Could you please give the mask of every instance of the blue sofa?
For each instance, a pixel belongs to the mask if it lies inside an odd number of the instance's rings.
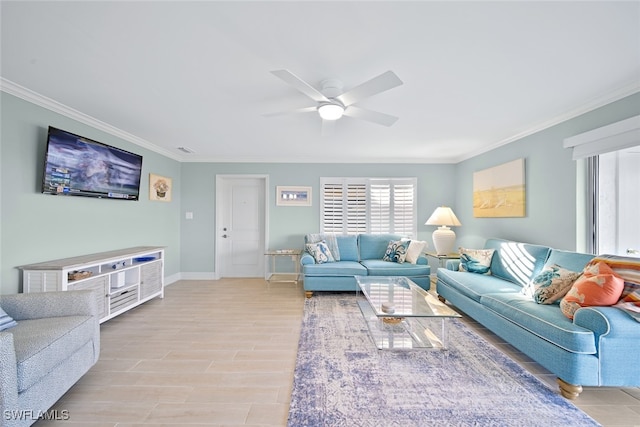
[[[0,306],[18,324],[0,332],[0,427],[24,427],[32,425],[86,373],[98,361],[100,349],[100,330],[97,300],[94,291],[83,290],[79,291],[43,292],[0,296]],[[56,417],[63,417],[70,414],[60,413]]]
[[[312,255],[305,251],[302,255],[300,260],[306,297],[310,298],[314,291],[357,291],[355,276],[406,276],[424,289],[429,291],[430,285],[430,269],[427,259],[421,255],[415,264],[408,262],[400,263],[383,260],[389,242],[399,240],[404,236],[394,234],[361,234],[357,235],[339,235],[335,236],[339,254],[339,261],[323,263],[317,263]],[[311,242],[311,235],[305,235],[305,244]]]
[[[640,386],[640,324],[624,311],[615,307],[584,307],[576,311],[573,322],[563,314],[558,303],[546,305],[537,303],[520,291],[546,266],[556,264],[568,270],[580,272],[594,255],[559,250],[543,246],[498,239],[488,239],[485,244],[485,248],[495,249],[491,264],[491,276],[458,271],[459,261],[448,261],[446,269],[437,269],[437,292],[439,296],[473,318],[558,377],[561,394],[570,399],[577,397],[582,390],[582,386],[601,386],[634,387]]]

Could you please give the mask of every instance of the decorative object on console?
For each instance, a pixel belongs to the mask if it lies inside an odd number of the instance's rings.
[[[461,226],[460,222],[450,207],[441,206],[443,207],[438,207],[425,223],[425,225],[435,225],[440,226],[432,235],[434,246],[438,255],[446,255],[452,252],[455,244],[455,232],[448,226]]]
[[[150,174],[149,196],[150,200],[159,201],[170,202],[172,194],[172,182],[171,178],[169,178],[154,174]]]

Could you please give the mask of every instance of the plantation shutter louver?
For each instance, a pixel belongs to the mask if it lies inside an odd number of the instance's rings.
[[[416,203],[415,199],[417,178],[321,178],[322,204],[321,211],[321,232],[347,234],[370,233],[377,234],[390,233],[399,234],[409,237],[417,236]]]

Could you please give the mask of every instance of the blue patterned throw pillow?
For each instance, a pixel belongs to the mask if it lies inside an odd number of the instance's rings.
[[[336,262],[328,246],[325,241],[322,241],[314,243],[306,243],[306,250],[312,255],[316,262],[318,264],[330,262]]]
[[[0,331],[16,326],[17,326],[17,322],[11,317],[0,307]]]
[[[406,258],[407,252],[410,243],[410,239],[406,241],[390,241],[383,257],[383,261],[389,261],[399,263],[404,263]]]
[[[494,249],[468,249],[460,247],[459,249],[460,259],[459,271],[464,271],[472,273],[490,275],[491,273],[490,268],[493,255],[495,251]]]

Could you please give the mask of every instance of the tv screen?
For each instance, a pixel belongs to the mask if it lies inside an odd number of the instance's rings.
[[[45,194],[76,196],[81,196],[129,200],[138,200],[142,166],[142,156],[114,147],[62,130],[49,126],[42,190]]]

